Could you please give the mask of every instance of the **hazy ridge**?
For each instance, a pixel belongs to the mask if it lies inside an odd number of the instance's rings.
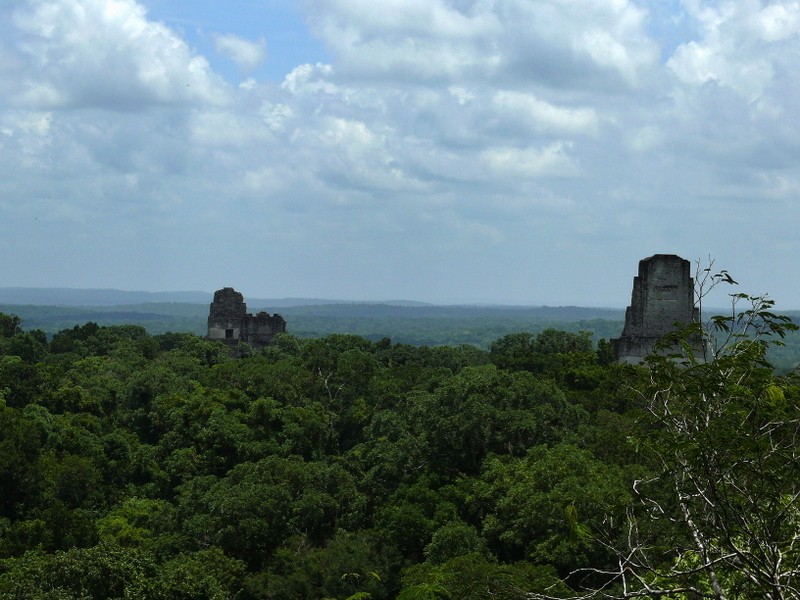
[[[301,337],[319,337],[331,334],[353,334],[374,340],[387,337],[396,342],[418,345],[447,345],[470,344],[485,347],[493,340],[506,334],[519,331],[537,332],[547,327],[555,327],[571,331],[585,329],[593,331],[596,339],[619,334],[624,313],[618,309],[577,307],[470,305],[434,305],[409,301],[377,302],[348,302],[317,299],[255,299],[246,299],[249,312],[279,312],[288,320],[288,332]],[[131,324],[144,326],[151,335],[171,331],[205,334],[208,308],[212,295],[199,292],[128,292],[117,290],[101,290],[53,288],[0,288],[0,312],[19,315],[25,329],[41,329],[49,335],[91,321],[104,325]]]
[[[0,287],[0,304],[47,306],[89,306],[94,307],[173,303],[203,304],[207,305],[213,300],[213,292],[193,291],[166,291],[162,292],[130,291],[107,288],[96,289],[66,288],[4,287]],[[375,302],[325,299],[315,298],[279,298],[275,299],[245,298],[249,306],[262,307],[266,306],[277,307],[334,304],[375,304]],[[398,306],[430,306],[426,303],[404,300],[390,300],[376,303]]]
[[[368,302],[315,299],[255,299],[246,299],[249,312],[278,312],[286,318],[288,332],[299,337],[321,337],[332,334],[354,334],[374,341],[389,337],[393,342],[417,345],[455,345],[467,344],[485,348],[494,340],[508,334],[523,331],[537,333],[549,327],[573,332],[584,330],[592,332],[594,341],[616,337],[622,332],[624,313],[622,309],[568,306],[441,305],[404,301]],[[202,292],[141,292],[99,289],[37,288],[0,288],[0,312],[19,316],[25,329],[41,329],[50,336],[59,331],[92,321],[102,326],[127,324],[140,325],[153,335],[171,331],[206,335],[208,310],[212,295]],[[784,341],[787,345],[774,347],[770,354],[773,364],[782,371],[787,371],[800,362],[800,335],[792,332]],[[800,311],[781,311],[796,320],[800,320]],[[709,314],[716,314],[715,309],[708,309]]]

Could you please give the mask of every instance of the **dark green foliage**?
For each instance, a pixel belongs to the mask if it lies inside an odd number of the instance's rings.
[[[730,313],[712,318],[707,324],[692,323],[663,338],[641,368],[633,370],[633,386],[639,397],[639,418],[629,430],[631,441],[649,474],[632,478],[635,502],[629,505],[623,520],[626,532],[624,536],[593,526],[609,557],[585,556],[586,567],[566,579],[579,590],[572,598],[618,598],[645,597],[782,600],[797,597],[796,581],[800,573],[800,540],[796,531],[800,516],[800,445],[800,409],[795,399],[795,377],[775,377],[766,352],[798,328],[789,318],[772,312],[773,302],[765,297],[733,293]],[[725,271],[714,275],[707,269],[698,273],[700,302],[708,290],[719,284],[736,284]],[[579,509],[567,519],[579,527],[584,523]],[[550,599],[555,595],[545,592],[531,595],[535,599]],[[603,420],[611,425],[618,419],[606,414]],[[586,532],[576,529],[578,540]]]
[[[58,332],[49,343],[40,333],[23,331],[18,320],[7,318],[7,334],[0,343],[0,598],[229,599],[294,598],[350,600],[409,598],[512,598],[554,582],[554,566],[562,570],[589,556],[602,556],[585,534],[616,509],[626,492],[620,474],[636,461],[621,450],[632,422],[616,408],[626,406],[622,393],[609,382],[616,370],[600,364],[587,334],[551,331],[499,340],[490,353],[473,346],[422,347],[343,334],[307,339],[284,333],[267,349],[233,359],[225,346],[188,334],[149,335],[142,327],[89,323]],[[513,342],[532,342],[517,363]]]
[[[0,490],[0,517],[14,520],[24,514],[26,506],[37,499],[43,485],[43,477],[40,460],[43,448],[48,432],[46,426],[24,416],[23,412],[3,406],[0,409]]]
[[[292,536],[274,554],[269,572],[261,576],[252,577],[245,585],[245,597],[281,600],[314,600],[318,598],[348,598],[359,592],[369,594],[373,597],[388,597],[388,592],[385,583],[389,567],[386,556],[377,539],[368,533],[355,534],[339,530],[322,546],[314,544],[305,536]]]
[[[567,590],[559,581],[551,568],[533,565],[526,562],[500,564],[479,554],[469,553],[451,559],[441,564],[421,564],[407,570],[403,579],[404,587],[397,600],[405,600],[467,599],[476,600],[525,600],[531,591],[538,591],[547,589],[551,591]]]
[[[345,470],[335,465],[305,462],[298,458],[268,457],[256,463],[243,463],[231,470],[226,477],[214,482],[206,489],[182,499],[179,508],[185,519],[184,533],[199,547],[209,543],[220,546],[227,554],[245,560],[253,569],[263,566],[282,541],[295,534],[302,534],[314,543],[318,544],[329,538],[338,528],[351,528],[361,520],[364,501],[356,490],[355,483]],[[204,516],[198,519],[197,511]]]
[[[603,562],[604,549],[593,540],[592,532],[601,531],[604,520],[623,518],[630,496],[627,479],[620,468],[599,461],[589,452],[567,444],[560,444],[553,447],[536,446],[522,459],[495,459],[487,464],[482,479],[488,484],[483,502],[490,513],[484,521],[484,531],[490,547],[501,557],[510,560],[532,559],[535,563],[552,565],[563,574],[582,564]]]
[[[385,338],[410,345],[455,345],[468,344],[486,348],[495,339],[517,331],[537,332],[549,328],[571,331],[591,330],[597,339],[616,336],[622,328],[623,310],[570,307],[402,306],[368,303],[319,305],[285,306],[277,309],[288,321],[291,334],[304,338],[317,338],[335,334],[353,334],[377,342]],[[170,303],[154,303],[108,306],[70,306],[0,305],[0,311],[20,316],[24,327],[41,329],[51,336],[56,333],[90,321],[102,326],[134,324],[147,328],[148,333],[174,335],[167,332],[186,332],[204,336],[207,326],[208,304]],[[248,308],[256,313],[263,308],[251,303]],[[264,310],[275,313],[276,305],[265,305]]]
[[[10,338],[22,333],[23,331],[21,327],[21,320],[18,316],[0,313],[0,337],[6,338]]]
[[[447,523],[435,531],[431,537],[431,542],[424,548],[424,554],[427,562],[434,564],[442,563],[458,556],[470,554],[483,554],[485,550],[485,543],[476,528],[459,520],[455,520]]]
[[[211,548],[193,552],[184,552],[172,558],[159,567],[158,575],[152,583],[148,596],[155,599],[167,598],[177,600],[227,600],[238,594],[242,587],[245,570],[245,564],[227,556],[218,548]]]
[[[90,548],[76,549],[48,554],[36,551],[31,551],[16,559],[4,561],[0,578],[0,599],[54,598],[76,600],[121,600],[128,597],[143,599],[153,597],[148,591],[148,581],[156,575],[155,564],[149,556],[136,550],[125,549],[110,545],[103,545]]]
[[[108,544],[47,554],[31,551],[16,559],[7,559],[0,567],[0,599],[83,600],[157,600],[167,598],[178,600],[227,600],[240,588],[244,568],[243,564],[227,557],[219,549],[213,548],[194,553],[183,553],[159,565],[152,555],[145,551]]]

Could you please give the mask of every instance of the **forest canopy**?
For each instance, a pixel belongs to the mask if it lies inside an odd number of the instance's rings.
[[[596,344],[590,334],[555,330],[503,335],[483,350],[474,346],[417,346],[338,333],[310,339],[281,334],[270,347],[234,358],[225,346],[185,332],[150,335],[142,326],[83,324],[48,336],[38,330],[24,330],[16,316],[0,315],[0,598],[363,599],[569,597],[587,588],[618,592],[621,581],[613,576],[633,508],[643,499],[633,482],[650,481],[649,497],[668,505],[669,495],[663,486],[664,454],[654,442],[679,444],[664,423],[653,419],[653,372],[686,383],[681,398],[699,397],[712,371],[658,363],[661,370],[613,364],[606,344]],[[738,381],[736,411],[751,410],[753,432],[777,419],[791,423],[800,390],[791,379],[775,377],[765,362],[762,345],[722,366],[751,378]],[[677,549],[683,565],[703,562],[690,549],[691,535],[666,521],[659,522],[658,538]],[[775,476],[769,487],[789,529],[796,514],[794,484]],[[661,585],[675,569],[676,556],[665,546],[648,556],[650,573]],[[794,438],[788,427],[780,431],[781,452],[769,457],[769,473],[784,468]],[[727,598],[750,597],[752,582],[732,581],[723,569],[717,578],[732,591]],[[727,449],[725,457],[761,449],[757,435],[748,447]],[[693,584],[700,591],[711,585],[707,572],[698,570]],[[712,525],[703,534],[711,547],[719,546]]]

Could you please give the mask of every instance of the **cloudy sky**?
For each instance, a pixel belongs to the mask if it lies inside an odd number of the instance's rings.
[[[626,306],[639,259],[655,253],[675,253],[692,260],[712,258],[742,283],[741,292],[768,292],[782,308],[800,308],[800,2],[792,0],[227,0],[1,0],[0,5],[0,286],[109,287],[131,290],[205,290],[234,286],[247,296],[607,306]]]

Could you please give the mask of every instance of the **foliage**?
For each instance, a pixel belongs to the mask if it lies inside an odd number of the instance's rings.
[[[800,597],[796,582],[800,569],[800,483],[800,410],[794,378],[776,377],[766,358],[767,349],[797,327],[787,317],[775,314],[769,298],[733,293],[731,313],[713,317],[706,326],[697,322],[665,338],[649,358],[636,388],[642,407],[641,432],[636,441],[642,458],[651,466],[653,475],[634,481],[637,503],[630,505],[624,537],[598,536],[614,559],[575,572],[570,580],[584,587],[578,597],[658,597],[735,599],[758,598],[782,599]],[[726,272],[712,275],[708,269],[700,273],[699,300],[718,283],[736,284]],[[543,592],[532,598],[554,597]]]
[[[556,576],[585,560],[607,555],[585,535],[617,511],[629,493],[623,478],[644,468],[625,448],[625,438],[636,430],[618,367],[602,363],[586,333],[551,331],[500,338],[490,352],[471,345],[419,346],[341,333],[312,338],[283,334],[269,347],[234,360],[224,345],[189,334],[150,334],[144,327],[91,321],[56,332],[50,340],[9,315],[0,348],[0,598],[118,599],[188,598],[386,600],[397,598],[516,598],[557,583]],[[514,341],[532,342],[517,362]],[[454,312],[451,326],[470,315]],[[417,318],[413,327],[423,330],[426,322]]]
[[[594,331],[596,339],[612,337],[620,331],[623,317],[622,310],[571,307],[403,306],[372,303],[337,304],[281,307],[278,311],[287,319],[291,333],[303,338],[320,338],[335,334],[354,334],[376,342],[384,338],[411,345],[442,345],[459,346],[465,344],[486,348],[494,340],[504,335],[521,331],[536,333],[548,328],[574,332],[585,330]],[[44,330],[48,336],[82,325],[88,321],[104,327],[134,324],[143,327],[152,335],[162,335],[171,332],[185,332],[203,336],[207,328],[208,304],[154,303],[112,306],[72,306],[0,305],[0,311],[19,315],[22,326]],[[267,306],[265,310],[273,313],[276,308]],[[249,306],[255,313],[261,307]]]
[[[434,565],[426,563],[407,569],[403,578],[404,587],[397,599],[434,599],[511,600],[523,600],[530,592],[560,585],[552,568],[534,565],[524,562],[500,564],[479,554],[469,553],[451,559],[443,564]]]

